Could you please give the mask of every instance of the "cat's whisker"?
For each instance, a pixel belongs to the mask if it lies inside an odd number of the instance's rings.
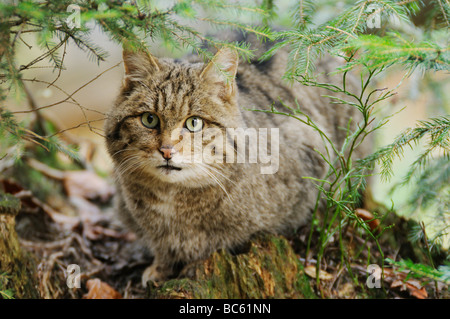
[[[126,175],[127,174],[129,175],[133,173],[138,169],[141,168],[141,164],[138,162],[131,161],[129,166],[122,172],[122,175]]]
[[[136,172],[136,171],[140,170],[140,172],[139,176],[143,175],[142,174],[143,169],[142,171],[142,169],[145,167],[145,163],[141,161],[137,162],[137,165],[132,168],[134,169],[132,169],[127,173],[132,174]]]
[[[114,156],[115,156],[120,153],[123,152],[130,150],[132,149],[126,148],[124,149],[122,149],[117,151],[110,156],[114,158]]]
[[[116,168],[117,174],[115,174],[115,180],[116,182],[120,180],[126,174],[124,174],[126,171],[131,165],[126,165],[128,166],[123,165],[126,163],[122,163],[122,164],[120,168]],[[128,161],[131,161],[131,159],[128,159]]]
[[[124,167],[131,161],[135,159],[138,156],[136,155],[130,155],[126,157],[118,164],[117,169],[118,170],[120,171]]]
[[[200,164],[204,166],[204,167],[209,169],[220,175],[222,177],[231,183],[236,186],[237,184],[217,169],[212,166],[207,164],[199,163]]]
[[[116,169],[120,172],[120,175],[124,175],[131,172],[129,171],[134,168],[136,163],[140,163],[141,162],[137,161],[140,157],[139,155],[132,155],[123,160]]]
[[[229,194],[225,187],[216,176],[205,167],[198,165],[197,167],[203,171],[211,177],[225,193],[230,201],[233,202],[233,200]]]
[[[139,149],[135,147],[131,147],[129,146],[125,148],[117,151],[111,155],[113,157],[118,154],[122,152],[129,151],[139,151]]]
[[[133,160],[133,159],[136,155],[131,154],[127,156],[125,156],[123,160],[119,162],[115,168],[116,170],[117,171],[121,173],[121,175],[123,174],[122,172],[124,168],[129,162]],[[119,175],[116,175],[116,181],[118,176]]]

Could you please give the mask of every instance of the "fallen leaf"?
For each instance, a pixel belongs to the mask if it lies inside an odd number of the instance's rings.
[[[321,270],[319,270],[319,279],[323,281],[330,281],[334,278],[333,275],[330,274],[325,271]],[[304,271],[308,276],[312,278],[316,278],[316,267],[314,266],[306,266],[304,269]]]
[[[396,288],[400,287],[401,292],[402,291],[406,290],[406,286],[402,280],[396,280],[394,281],[393,281],[390,287],[392,288]]]
[[[6,193],[12,194],[21,200],[22,207],[22,211],[26,211],[28,213],[35,213],[44,212],[49,216],[56,222],[62,225],[67,229],[72,229],[79,224],[79,218],[62,214],[53,209],[51,206],[41,201],[33,195],[31,191],[25,189],[20,185],[10,180],[0,180],[0,187],[2,187]]]
[[[104,236],[118,238],[125,238],[123,234],[100,226],[101,222],[108,221],[98,206],[89,200],[99,199],[105,202],[113,196],[114,192],[114,188],[94,172],[89,170],[65,171],[52,168],[34,159],[29,159],[27,162],[32,168],[51,178],[61,181],[68,196],[71,206],[77,209],[79,218],[66,218],[53,214],[57,220],[62,223],[70,224],[72,229],[81,224],[83,227],[83,235],[90,240],[97,240]]]
[[[429,298],[426,289],[422,286],[421,282],[414,279],[409,279],[405,281],[407,274],[403,272],[399,272],[397,273],[392,273],[393,277],[391,277],[392,281],[390,288],[398,288],[402,291],[407,291],[412,296],[419,299],[424,299]]]
[[[360,208],[356,208],[358,209],[355,209],[355,214],[368,224],[368,225],[372,231],[376,229],[380,224],[380,223],[379,219],[376,219],[374,215],[368,211],[364,209]]]
[[[417,287],[417,283],[413,282],[410,283],[409,279],[406,283],[406,285],[411,296],[413,296],[417,298],[418,299],[426,299],[428,296],[425,287],[420,287],[420,282],[419,285],[420,288]]]
[[[66,191],[69,196],[86,198],[87,199],[94,199],[98,198],[105,202],[113,195],[114,191],[112,187],[103,179],[95,173],[91,171],[83,170],[85,171],[75,171],[65,172],[63,180],[63,184]]]
[[[60,170],[49,167],[49,166],[34,159],[30,159],[26,162],[29,166],[40,172],[48,177],[62,181],[65,190],[69,197],[81,197],[87,199],[99,199],[105,202],[113,195],[114,191],[113,187],[108,184],[105,180],[92,171],[87,170],[65,171]]]
[[[91,240],[98,240],[104,237],[123,238],[132,238],[127,236],[112,229],[109,229],[101,226],[102,222],[108,222],[107,216],[95,205],[86,199],[82,197],[78,196],[70,196],[69,199],[70,203],[77,209],[79,216],[79,221],[81,222],[83,229],[83,235],[87,238]]]
[[[103,282],[99,279],[91,279],[87,281],[86,285],[88,289],[88,293],[83,296],[83,299],[122,299],[122,295],[109,285],[107,283]]]

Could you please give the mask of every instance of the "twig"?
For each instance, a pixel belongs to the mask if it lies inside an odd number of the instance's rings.
[[[19,41],[20,39],[22,43],[26,45],[29,49],[32,49],[32,46],[30,45],[24,40],[23,39],[22,37],[19,37]]]
[[[424,242],[426,247],[427,253],[431,266],[435,269],[436,269],[431,254],[431,250],[429,245],[425,228],[425,225],[423,221],[422,220],[419,224],[422,230],[423,234]],[[434,280],[435,286],[435,293],[437,298],[439,299],[439,293],[438,284],[436,280]]]
[[[69,38],[69,37],[67,34],[66,37],[59,43],[54,47],[45,53],[35,59],[28,64],[24,66],[23,65],[19,68],[19,72],[27,69],[32,65],[37,63],[44,59],[50,55],[51,55],[63,45]]]
[[[332,29],[341,33],[344,33],[351,37],[355,38],[356,39],[357,37],[345,31],[338,28],[337,28],[330,26],[326,26],[326,28]]]
[[[64,253],[65,252],[62,251],[51,254],[47,262],[44,262],[45,266],[44,267],[44,271],[42,277],[40,281],[40,287],[42,287],[45,293],[44,298],[49,298],[53,295],[50,292],[49,286],[48,284],[50,276],[51,276],[52,270],[55,264],[57,259],[64,256]]]
[[[78,124],[78,125],[68,128],[61,130],[47,137],[49,137],[50,138],[54,136],[62,134],[70,130],[76,129],[85,125],[86,125],[89,127],[90,131],[104,138],[107,136],[95,131],[94,129],[98,130],[102,132],[103,132],[103,129],[97,128],[89,125],[91,124],[89,123],[103,121],[106,119],[104,118],[100,118],[102,119],[92,120],[86,121]]]
[[[115,68],[120,65],[122,61],[115,65],[105,70],[89,81],[74,91],[64,99],[60,101],[44,106],[37,108],[37,110],[40,110],[52,107],[58,105],[67,101],[70,99],[77,93],[88,85],[95,81],[96,80],[107,72]],[[31,111],[16,111],[10,113],[15,114],[20,114],[33,112]]]
[[[23,22],[20,26],[20,28],[15,35],[11,45],[11,47],[15,48],[14,47],[15,43],[18,37],[19,39],[20,37],[20,36],[23,30],[24,26]]]
[[[65,176],[65,172],[50,167],[40,162],[33,158],[31,158],[27,160],[27,164],[34,169],[44,174],[44,175],[53,179],[59,180],[63,180]]]
[[[73,94],[70,94],[66,91],[60,87],[55,84],[51,84],[50,82],[43,80],[39,80],[34,78],[32,79],[23,79],[23,81],[35,82],[50,85],[58,90],[64,94],[71,100],[72,100],[74,104],[85,110],[103,115],[107,115],[105,113],[97,110],[86,107],[80,104],[73,96]],[[58,104],[61,103],[65,102],[70,103],[66,98],[65,100],[59,102]],[[19,113],[22,111],[16,111]]]
[[[57,77],[46,87],[48,88],[54,84],[60,77],[62,70],[62,68],[66,54],[67,41],[65,41],[64,46],[63,53],[60,66],[59,69]]]
[[[45,122],[43,118],[38,109],[37,104],[35,100],[30,91],[21,78],[20,80],[27,98],[28,104],[31,110],[35,115],[36,122],[39,130],[41,134],[46,135]]]

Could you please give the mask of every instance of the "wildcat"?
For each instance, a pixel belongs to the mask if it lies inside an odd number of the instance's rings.
[[[284,108],[280,101],[295,108],[297,103],[337,145],[341,145],[345,137],[345,129],[350,118],[357,118],[357,111],[340,105],[330,104],[330,99],[321,96],[324,92],[317,89],[283,82],[281,78],[286,68],[287,53],[281,51],[265,63],[239,63],[236,51],[222,47],[209,63],[156,58],[146,51],[124,51],[125,78],[120,94],[105,123],[107,149],[113,160],[117,191],[115,204],[122,220],[139,235],[154,257],[153,263],[143,272],[142,281],[145,287],[147,281],[162,281],[173,275],[175,264],[187,264],[207,257],[218,248],[230,249],[246,242],[254,233],[265,232],[286,234],[307,222],[316,200],[317,190],[311,180],[301,178],[309,176],[321,178],[326,174],[327,166],[315,149],[325,153],[323,140],[313,129],[290,117],[246,110],[251,109],[267,109],[274,103],[277,108]],[[236,141],[246,132],[237,128],[264,128],[277,130],[261,139],[267,146],[275,164],[272,171],[262,172],[267,163],[245,161],[239,162],[215,161],[210,158],[223,158],[237,152]],[[192,137],[206,135],[212,130],[221,133],[222,139],[205,138],[199,146],[211,145],[210,152],[202,153],[211,161],[195,161],[186,158],[193,154],[197,144],[189,142]],[[249,157],[259,150],[254,142],[249,141],[244,147]],[[329,61],[324,60],[319,67],[326,71],[331,69]],[[235,129],[235,136],[229,136],[229,128]]]

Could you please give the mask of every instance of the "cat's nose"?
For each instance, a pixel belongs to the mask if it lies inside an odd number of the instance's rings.
[[[159,150],[161,153],[164,159],[168,160],[171,159],[175,151],[172,146],[163,145]]]

